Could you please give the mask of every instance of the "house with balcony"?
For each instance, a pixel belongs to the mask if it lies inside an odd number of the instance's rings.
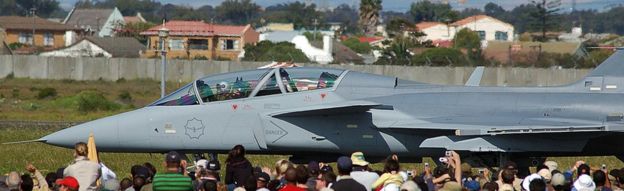
[[[159,30],[164,27],[169,30],[169,34],[165,41],[165,46],[168,57],[173,58],[189,59],[234,60],[244,55],[244,45],[249,44],[256,44],[259,39],[259,33],[254,30],[251,25],[239,26],[212,24],[206,23],[202,21],[187,21],[174,20],[166,22],[162,25],[155,26],[139,34],[147,36],[147,49],[143,57],[156,57],[160,55],[161,47],[160,39],[158,35]]]
[[[16,49],[13,53],[20,54],[30,54],[41,51],[60,48],[73,43],[73,34],[79,29],[59,23],[50,21],[37,17],[4,16],[3,16],[0,16],[0,31],[5,43],[11,47]]]

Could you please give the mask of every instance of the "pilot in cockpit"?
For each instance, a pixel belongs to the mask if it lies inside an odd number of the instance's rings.
[[[290,92],[297,92],[298,90],[294,81],[292,80],[291,79],[289,75],[284,68],[280,68],[279,72],[282,79],[282,82],[286,88],[287,91]]]

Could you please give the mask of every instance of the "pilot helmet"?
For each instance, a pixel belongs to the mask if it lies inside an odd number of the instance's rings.
[[[221,82],[217,84],[217,89],[221,91],[221,92],[225,92],[228,88],[228,86],[229,86],[227,82]]]

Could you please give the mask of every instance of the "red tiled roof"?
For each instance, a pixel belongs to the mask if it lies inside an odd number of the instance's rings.
[[[415,25],[418,30],[424,30],[424,29],[439,25],[444,25],[443,23],[439,22],[420,22]]]
[[[511,26],[511,25],[505,22],[499,20],[495,18],[485,15],[476,15],[468,17],[455,22],[450,25],[458,26],[462,26],[478,20],[485,19],[487,18],[492,20],[506,24]]]
[[[374,36],[372,37],[359,37],[359,41],[362,42],[371,43],[379,41],[384,39],[384,37]]]
[[[241,26],[221,25],[204,23],[203,21],[170,21],[165,23],[165,28],[169,29],[169,35],[174,36],[212,36],[216,35],[223,36],[241,36],[243,33],[251,25]],[[141,35],[157,35],[159,30],[163,25],[157,25],[141,33]]]

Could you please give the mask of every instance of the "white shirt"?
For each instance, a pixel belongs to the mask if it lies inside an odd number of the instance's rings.
[[[350,174],[351,177],[359,183],[365,186],[368,191],[372,190],[372,185],[379,177],[380,176],[376,173],[367,171],[352,171]]]

